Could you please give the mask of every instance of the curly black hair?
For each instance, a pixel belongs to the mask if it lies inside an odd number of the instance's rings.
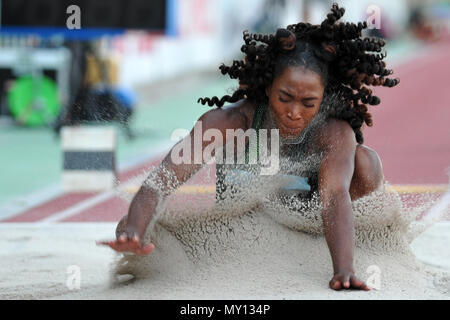
[[[211,98],[199,98],[198,102],[212,106],[222,107],[226,102],[233,103],[245,98],[258,104],[268,103],[268,98],[265,93],[265,89],[272,83],[274,78],[278,75],[288,66],[303,66],[321,75],[325,88],[324,95],[332,94],[340,99],[339,108],[333,113],[332,117],[347,121],[353,129],[358,143],[364,143],[361,128],[364,123],[369,126],[373,124],[371,115],[368,111],[367,104],[376,105],[380,104],[380,99],[372,93],[368,86],[380,86],[393,87],[399,83],[399,79],[387,78],[394,72],[386,68],[386,64],[383,60],[387,55],[381,52],[385,43],[383,39],[362,37],[362,30],[368,27],[366,22],[356,24],[350,23],[336,22],[344,15],[345,9],[333,4],[330,12],[325,20],[319,26],[301,22],[297,24],[290,25],[285,29],[278,29],[275,34],[252,34],[247,31],[243,31],[243,39],[245,43],[240,50],[245,54],[244,60],[233,60],[231,67],[223,64],[219,67],[222,74],[239,80],[239,88],[231,95],[226,95],[219,99],[216,95]]]

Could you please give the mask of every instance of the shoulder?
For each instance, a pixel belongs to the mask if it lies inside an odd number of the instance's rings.
[[[336,119],[332,118],[327,120],[325,124],[321,128],[318,135],[318,143],[322,150],[337,151],[340,149],[342,150],[351,149],[349,150],[355,149],[357,144],[354,132],[349,123],[344,120]]]
[[[255,109],[254,104],[249,101],[245,99],[232,104],[219,108],[212,109],[204,113],[198,120],[201,121],[204,128],[231,129],[243,129],[245,130],[251,127],[252,121],[254,114]]]

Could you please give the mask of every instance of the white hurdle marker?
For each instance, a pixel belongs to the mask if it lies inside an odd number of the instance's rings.
[[[75,127],[63,127],[61,133],[63,156],[62,189],[66,192],[85,192],[110,190],[115,186],[116,176],[115,152],[116,148],[116,135],[115,128],[108,126],[77,126]]]

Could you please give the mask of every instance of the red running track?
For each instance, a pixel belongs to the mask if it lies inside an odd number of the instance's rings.
[[[450,181],[446,171],[450,166],[450,40],[433,45],[426,55],[394,69],[394,77],[400,77],[400,84],[393,88],[384,88],[375,90],[381,100],[381,105],[369,107],[373,117],[374,127],[364,129],[365,144],[377,151],[382,161],[386,179],[393,184],[446,184]]]

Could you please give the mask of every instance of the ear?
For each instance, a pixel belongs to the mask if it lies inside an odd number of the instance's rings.
[[[239,89],[244,90],[248,89],[248,85],[244,83],[241,81],[239,81]]]
[[[269,86],[267,86],[265,90],[267,98],[268,97],[270,97],[271,90],[272,88],[270,84]]]
[[[321,44],[323,48],[326,51],[334,55],[336,55],[336,49],[334,45],[330,43],[322,42]]]
[[[322,41],[321,46],[323,50],[323,58],[327,61],[332,61],[336,58],[337,54],[336,48],[334,44],[325,42],[323,42]]]

